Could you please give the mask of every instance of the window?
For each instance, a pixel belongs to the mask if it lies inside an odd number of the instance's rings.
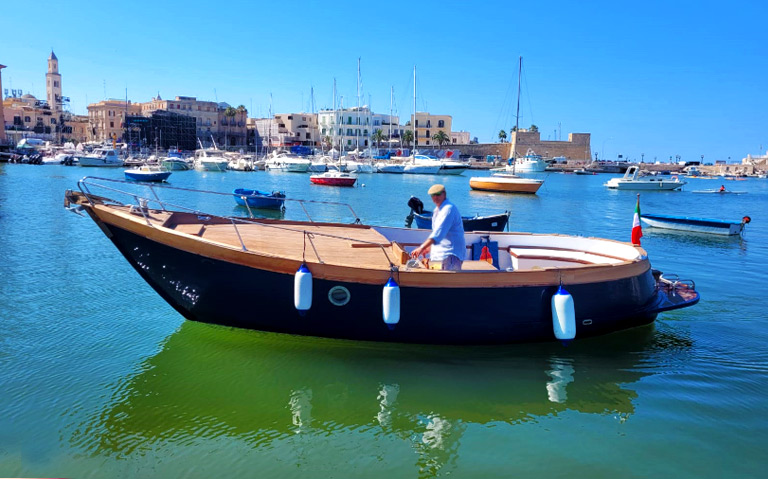
[[[311,139],[311,135],[310,133],[306,133],[306,139]]]
[[[114,123],[112,120],[110,123],[110,128],[114,128]]]
[[[428,120],[427,123],[426,127],[429,128],[431,128],[431,120]]]
[[[50,121],[51,124],[54,125],[56,124],[56,120],[55,118],[51,118]]]
[[[352,124],[352,118],[350,115],[348,118],[348,123],[346,124]]]
[[[54,87],[59,87],[59,83],[58,81],[54,81]]]
[[[439,120],[438,123],[438,128],[443,128],[445,127],[445,123],[444,120]]]
[[[415,127],[419,128],[418,127],[419,125],[419,121],[417,120],[415,120]]]
[[[25,116],[24,119],[25,122],[27,123],[31,122],[31,118],[29,116]]]
[[[363,135],[366,136],[368,135],[368,130],[366,130],[368,129],[364,130]]]
[[[426,142],[426,145],[430,145],[430,141],[428,139]]]
[[[428,130],[426,130],[426,137],[429,138],[430,136],[430,131]]]

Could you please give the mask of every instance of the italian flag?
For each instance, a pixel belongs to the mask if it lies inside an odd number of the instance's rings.
[[[643,236],[640,221],[640,211],[639,196],[638,194],[636,206],[634,214],[633,225],[631,235],[631,240],[632,244],[640,246],[641,245],[640,238]]]

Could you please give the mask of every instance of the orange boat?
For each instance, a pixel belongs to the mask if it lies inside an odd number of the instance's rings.
[[[470,178],[470,186],[473,190],[512,193],[536,194],[536,193],[543,183],[543,180],[524,178],[514,175],[508,175],[498,174],[490,177],[474,177]]]

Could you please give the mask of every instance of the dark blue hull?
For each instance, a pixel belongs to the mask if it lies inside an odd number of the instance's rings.
[[[464,231],[504,231],[509,219],[509,212],[502,213],[504,214],[481,217],[462,217]],[[432,211],[424,211],[420,214],[412,213],[416,222],[417,228],[422,229],[432,229]]]
[[[257,190],[243,189],[234,189],[233,196],[236,202],[240,206],[246,206],[258,209],[269,209],[278,210],[283,208],[285,201],[285,195],[281,192],[265,193]]]
[[[455,288],[401,287],[401,315],[399,324],[390,330],[382,319],[382,285],[313,279],[313,307],[303,316],[294,307],[294,275],[272,272],[202,256],[163,244],[114,226],[101,223],[111,240],[139,273],[162,297],[187,319],[203,322],[274,332],[358,340],[435,344],[492,344],[554,340],[550,301],[557,286],[527,286],[500,288]],[[652,322],[660,310],[678,307],[661,304],[665,298],[658,290],[652,272],[648,270],[636,276],[602,283],[576,284],[566,286],[576,302],[577,338],[598,335]],[[329,301],[329,290],[335,286],[343,286],[349,290],[351,300],[343,306],[336,306]]]

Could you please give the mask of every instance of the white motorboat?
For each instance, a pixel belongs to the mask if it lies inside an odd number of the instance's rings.
[[[167,170],[172,171],[182,171],[189,170],[193,168],[192,162],[179,157],[166,157],[160,159],[160,165]]]
[[[443,175],[461,175],[469,168],[469,164],[461,161],[446,159],[440,160],[441,166],[438,174]]]
[[[229,165],[229,158],[227,158],[222,150],[211,148],[199,149],[195,151],[195,156],[194,165],[195,169],[202,171],[219,171],[223,172],[227,170]]]
[[[514,171],[518,173],[523,173],[542,172],[546,171],[547,163],[541,156],[536,154],[531,150],[529,149],[525,156],[514,159]],[[507,169],[511,169],[510,166],[509,164]]]
[[[381,161],[375,164],[378,173],[403,174],[404,172],[405,165],[401,163],[394,163],[386,161]]]
[[[266,160],[265,165],[266,170],[270,171],[298,172],[303,173],[308,171],[311,164],[311,160],[294,155],[283,153],[279,153]]]
[[[92,153],[85,155],[78,155],[77,158],[79,165],[85,167],[118,167],[123,166],[123,161],[119,156],[116,150],[104,148],[95,149]]]
[[[225,156],[230,158],[228,165],[228,169],[238,171],[252,171],[256,170],[254,157],[250,155],[246,155],[234,154],[231,153]]]
[[[639,166],[630,166],[627,170],[623,177],[611,179],[603,185],[612,189],[631,190],[672,191],[680,188],[687,183],[680,180],[677,176],[673,176],[669,179],[653,177],[639,177]]]

